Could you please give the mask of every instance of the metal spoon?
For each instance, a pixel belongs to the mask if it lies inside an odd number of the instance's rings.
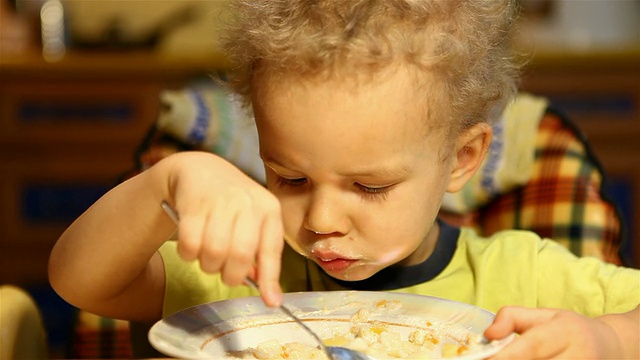
[[[367,355],[357,351],[343,347],[325,346],[321,338],[302,321],[296,316],[285,306],[282,303],[279,307],[280,310],[295,321],[300,326],[317,341],[321,350],[325,353],[330,360],[376,360]],[[167,201],[163,200],[161,204],[162,208],[173,221],[177,224],[179,223],[179,216],[177,212]],[[259,291],[260,290],[257,284],[251,278],[245,278],[245,283]]]
[[[336,360],[328,349],[324,344],[321,338],[312,330],[307,326],[285,306],[282,304],[278,307],[281,311],[291,318],[309,334],[316,340],[319,345],[320,349],[331,359]],[[246,278],[244,282],[260,292],[258,285],[250,278]]]
[[[347,348],[339,347],[326,347],[321,338],[302,321],[296,316],[285,306],[281,304],[279,307],[281,311],[291,318],[309,334],[316,340],[319,345],[321,351],[325,353],[330,360],[366,360],[371,358],[366,355]],[[257,285],[252,279],[246,277],[245,282],[249,285],[259,291],[259,287]]]

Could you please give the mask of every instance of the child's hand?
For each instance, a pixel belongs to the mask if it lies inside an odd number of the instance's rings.
[[[242,284],[246,277],[257,278],[265,304],[274,306],[281,302],[281,290],[279,285],[280,265],[283,246],[283,234],[280,205],[276,197],[261,185],[224,160],[210,154],[200,153],[184,153],[176,156],[170,168],[169,185],[170,202],[181,217],[178,227],[178,249],[180,256],[186,260],[199,260],[202,270],[212,273],[220,272],[224,282],[232,286]]]
[[[491,359],[558,358],[570,359],[587,358],[636,358],[640,356],[638,346],[639,319],[640,307],[626,314],[607,315],[596,318],[589,318],[570,311],[551,309],[535,309],[520,307],[505,307],[498,312],[493,324],[485,332],[485,337],[490,340],[500,339],[514,332],[520,335]]]

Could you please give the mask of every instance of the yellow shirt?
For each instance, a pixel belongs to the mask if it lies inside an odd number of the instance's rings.
[[[494,312],[506,305],[568,309],[589,316],[628,311],[640,304],[640,270],[620,267],[592,258],[578,258],[554,241],[541,239],[532,232],[511,230],[501,232],[487,238],[480,237],[471,229],[456,229],[441,222],[441,234],[433,254],[422,264],[409,267],[388,268],[375,275],[373,279],[353,283],[337,281],[324,273],[321,268],[286,247],[283,257],[281,284],[285,292],[343,290],[348,289],[393,291],[434,296],[469,303]],[[218,274],[206,274],[201,271],[197,262],[186,263],[177,256],[176,242],[167,242],[160,250],[165,265],[166,281],[163,315],[166,316],[185,308],[208,302],[259,294],[248,286],[231,287],[223,284]]]

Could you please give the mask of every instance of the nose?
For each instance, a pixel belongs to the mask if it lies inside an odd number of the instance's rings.
[[[348,231],[349,222],[345,207],[341,204],[339,194],[331,194],[331,190],[318,190],[313,192],[309,202],[304,221],[304,228],[319,235],[340,234],[346,234]]]

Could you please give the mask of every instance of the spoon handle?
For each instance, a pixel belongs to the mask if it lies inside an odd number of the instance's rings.
[[[176,225],[179,223],[179,217],[177,211],[165,200],[161,201],[161,206],[165,212],[173,221]]]
[[[319,345],[321,350],[331,359],[333,358],[332,355],[325,346],[321,338],[302,321],[296,316],[285,306],[281,304],[279,308],[281,311],[291,318],[309,334],[317,341]],[[258,285],[253,280],[249,278],[245,278],[245,282],[250,286],[259,291],[260,291]]]

